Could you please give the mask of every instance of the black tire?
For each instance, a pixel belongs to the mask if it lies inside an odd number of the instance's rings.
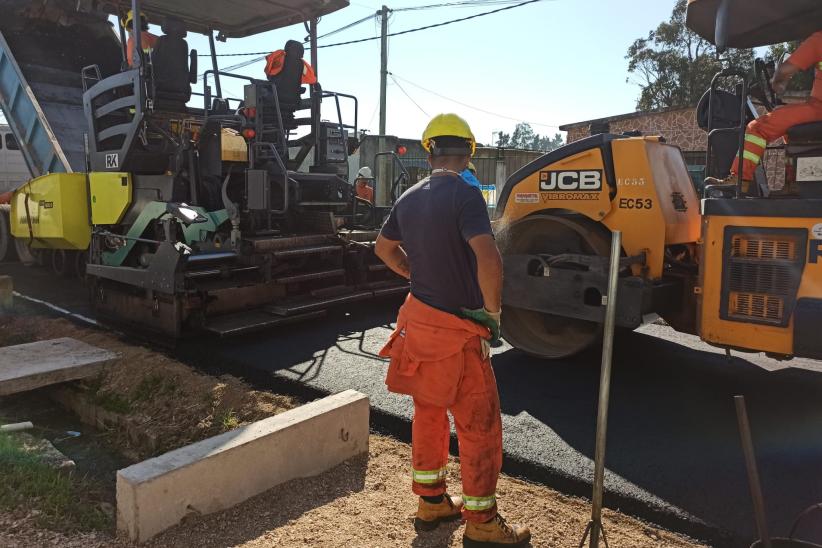
[[[87,279],[86,274],[86,266],[88,258],[88,251],[79,251],[75,253],[74,259],[73,270],[73,275],[79,279],[82,283],[86,283]]]
[[[33,266],[37,264],[37,255],[28,246],[25,240],[15,238],[14,241],[15,250],[20,261],[22,263],[26,266]]]
[[[13,246],[10,230],[9,219],[8,215],[9,213],[7,208],[0,208],[0,262],[3,262],[10,258],[10,251]]]
[[[68,277],[72,275],[74,271],[74,260],[75,262],[74,252],[60,249],[51,251],[51,261],[50,261],[52,272],[57,275],[63,277]]]
[[[601,336],[601,323],[575,319],[507,306],[503,303],[501,328],[503,337],[513,346],[529,354],[546,359],[560,359],[574,355],[595,344]],[[516,222],[498,237],[504,254],[552,254],[569,253],[592,254],[608,256],[610,248],[610,236],[596,223],[580,217],[545,215],[535,215]]]

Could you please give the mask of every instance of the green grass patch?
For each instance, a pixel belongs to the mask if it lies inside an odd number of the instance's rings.
[[[240,423],[239,419],[236,413],[233,409],[229,409],[219,416],[218,415],[218,420],[222,427],[223,431],[228,431],[234,429],[238,427]]]
[[[90,401],[106,410],[117,413],[126,414],[131,411],[131,402],[125,397],[117,393],[102,390],[102,385],[104,381],[104,376],[100,374],[86,381],[87,392],[87,396]]]
[[[169,394],[173,395],[179,389],[177,377],[167,377],[161,374],[152,374],[143,378],[131,394],[131,401],[138,402],[149,401],[158,396]]]
[[[96,404],[109,411],[121,414],[128,414],[131,410],[131,404],[125,397],[113,392],[98,392],[92,400]]]
[[[110,530],[113,526],[113,519],[101,510],[100,501],[93,496],[100,490],[92,482],[69,473],[59,472],[40,461],[36,456],[26,452],[15,438],[8,434],[0,433],[0,507],[9,510],[35,510],[39,512],[36,519],[39,526],[62,531],[73,531]]]

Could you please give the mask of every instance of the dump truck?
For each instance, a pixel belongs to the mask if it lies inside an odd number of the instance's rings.
[[[570,356],[595,344],[602,333],[612,231],[621,230],[623,245],[616,305],[617,325],[630,330],[661,317],[676,330],[697,335],[708,343],[729,350],[764,352],[776,358],[822,358],[822,340],[818,335],[822,311],[822,121],[790,128],[784,149],[787,167],[784,181],[768,181],[760,168],[754,188],[744,193],[742,185],[710,185],[700,197],[691,182],[680,150],[659,136],[600,134],[577,141],[539,158],[510,177],[500,194],[495,224],[504,259],[502,334],[512,345],[536,356],[552,359]],[[777,4],[767,0],[689,0],[687,26],[719,47],[750,47],[803,38],[818,30],[822,10],[814,0],[785,0]],[[746,123],[758,114],[749,101],[751,94],[765,97],[764,106],[771,110],[777,103],[769,86],[768,66],[759,59],[754,79],[730,66],[715,77],[702,109],[708,134],[707,175],[726,178],[736,153],[741,155]]]
[[[318,18],[348,6],[345,0],[285,0],[274,3],[262,0],[136,0],[130,1],[0,0],[0,105],[17,139],[33,177],[11,196],[9,225],[20,251],[41,258],[49,255],[56,273],[75,267],[85,277],[93,307],[101,319],[172,338],[203,332],[225,337],[319,316],[330,306],[407,292],[407,283],[391,273],[373,254],[374,239],[391,203],[381,207],[357,197],[348,179],[348,157],[357,145],[357,97],[323,88],[320,83],[303,83],[304,63],[310,62],[319,77],[316,41]],[[308,30],[307,52],[300,40],[287,42],[281,70],[263,80],[219,70],[215,42],[249,36],[299,23]],[[131,65],[124,25],[112,23],[112,15],[122,22],[129,10],[163,31],[150,49],[135,32]],[[187,33],[208,35],[211,55],[202,56],[188,46]],[[242,97],[231,97],[222,85],[230,81],[242,85]],[[200,58],[211,60],[206,71],[198,67]]]

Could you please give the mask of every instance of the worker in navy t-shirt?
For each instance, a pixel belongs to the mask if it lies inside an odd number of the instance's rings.
[[[422,143],[429,153],[432,175],[406,191],[395,204],[376,242],[375,252],[392,271],[410,280],[410,294],[399,312],[397,326],[379,355],[391,358],[386,379],[389,391],[413,396],[414,406],[412,430],[412,490],[420,497],[414,524],[418,531],[435,529],[440,522],[463,517],[466,521],[464,545],[479,546],[525,546],[531,538],[526,527],[508,525],[497,513],[496,485],[502,461],[502,437],[499,398],[490,359],[490,342],[498,341],[501,310],[502,262],[491,228],[486,204],[479,189],[468,184],[459,174],[467,168],[476,143],[468,124],[455,114],[443,114],[432,119],[424,133]],[[446,491],[446,471],[450,430],[448,412],[453,416],[459,442],[463,497],[451,497]]]

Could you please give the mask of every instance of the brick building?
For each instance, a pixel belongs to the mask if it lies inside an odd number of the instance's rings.
[[[695,106],[685,108],[670,108],[644,112],[636,112],[592,120],[572,123],[561,126],[560,130],[567,132],[567,142],[570,143],[581,139],[599,131],[607,126],[610,133],[618,134],[629,131],[639,131],[646,135],[662,135],[667,142],[680,147],[692,178],[696,184],[700,185],[704,175],[707,135],[697,124]],[[781,149],[774,147],[767,151],[763,160],[771,186],[780,186],[784,178],[784,155]],[[807,92],[794,92],[786,94],[784,100],[789,103],[805,101],[808,96]]]

